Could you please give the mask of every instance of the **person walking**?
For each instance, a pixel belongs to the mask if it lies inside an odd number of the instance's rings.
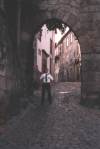
[[[41,100],[41,104],[43,104],[45,99],[45,95],[47,92],[48,96],[48,100],[50,104],[52,103],[51,90],[51,81],[53,81],[54,80],[52,76],[48,71],[48,69],[45,69],[44,73],[42,75],[41,73],[40,79],[42,82],[42,93],[41,97],[42,95]]]

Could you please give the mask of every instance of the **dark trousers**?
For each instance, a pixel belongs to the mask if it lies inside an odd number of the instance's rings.
[[[51,87],[50,83],[43,83],[42,86],[42,93],[41,104],[43,104],[45,99],[45,95],[47,92],[48,96],[48,100],[50,104],[52,103],[51,94]]]

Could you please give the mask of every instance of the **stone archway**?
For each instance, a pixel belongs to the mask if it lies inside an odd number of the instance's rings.
[[[87,1],[82,2],[81,0],[74,2],[76,1],[66,1],[62,0],[58,2],[59,1],[55,1],[51,0],[53,1],[44,1],[39,4],[40,13],[41,14],[37,15],[37,23],[36,28],[42,24],[47,20],[49,19],[56,18],[61,20],[67,24],[72,30],[78,38],[81,47],[82,61],[82,67],[81,71],[82,73],[81,84],[82,82],[81,91],[81,101],[84,103],[89,103],[87,102],[94,104],[96,100],[98,103],[98,100],[100,96],[99,89],[100,91],[100,70],[99,65],[100,61],[99,48],[99,36],[100,36],[98,31],[99,29],[99,25],[96,24],[100,22],[99,16],[98,18],[99,13],[96,11],[95,11],[99,3],[97,0],[94,4],[91,0],[89,2]]]
[[[38,0],[37,1],[31,0],[30,1],[26,0],[24,1],[22,0],[20,6],[21,10],[20,27],[19,25],[20,31],[19,29],[20,35],[20,45],[18,51],[17,51],[20,61],[21,68],[23,68],[23,71],[21,70],[18,71],[22,73],[20,74],[19,72],[19,76],[24,83],[25,80],[26,84],[29,82],[29,85],[26,87],[29,91],[32,86],[32,72],[32,56],[33,52],[32,45],[32,41],[34,37],[35,34],[42,25],[46,20],[54,18],[61,20],[67,24],[72,30],[78,38],[81,47],[82,59],[82,78],[81,82],[82,84],[81,89],[82,101],[87,102],[93,102],[99,99],[100,95],[99,91],[100,89],[100,70],[99,66],[100,60],[100,39],[100,35],[99,31],[100,27],[100,12],[100,8],[98,7],[100,4],[99,0],[92,1],[94,0],[88,0],[90,1],[84,0],[85,1],[79,0],[76,1],[72,0],[50,0],[46,1]],[[19,12],[19,9],[16,10]]]
[[[23,19],[25,19],[24,23],[25,22],[23,26],[24,34],[24,35],[26,34],[31,36],[31,34],[32,32],[34,37],[35,34],[47,20],[53,19],[55,19],[53,18],[58,19],[67,24],[68,24],[68,25],[73,31],[77,35],[80,29],[80,26],[78,20],[80,16],[79,15],[79,10],[81,10],[77,8],[79,8],[79,4],[80,4],[78,1],[75,7],[73,2],[69,3],[71,2],[60,1],[58,4],[57,1],[53,2],[55,1],[51,1],[49,2],[44,1],[37,4],[36,1],[34,5],[37,9],[38,10],[33,10],[34,13],[35,14],[30,17],[31,21],[32,20],[30,24],[28,24],[27,29],[25,26],[29,20],[28,13],[26,13],[26,17]],[[30,41],[30,39],[25,39],[26,40],[25,43],[26,45],[26,41]],[[21,42],[22,47],[24,47],[24,43]],[[73,9],[70,8],[73,6]],[[21,36],[23,37],[25,38],[25,36]],[[30,30],[31,28],[31,32]]]

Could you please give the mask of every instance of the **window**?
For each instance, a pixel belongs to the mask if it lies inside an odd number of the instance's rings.
[[[68,38],[66,38],[66,46],[68,46],[69,45]]]
[[[71,32],[71,42],[73,42],[73,34]]]
[[[41,55],[41,51],[42,50],[38,49],[38,55],[42,56]]]
[[[71,33],[70,35],[69,33],[68,38],[69,43],[68,44],[72,43],[71,42]]]
[[[42,33],[42,29],[41,29],[38,34],[38,38],[40,42],[41,41]]]
[[[52,39],[50,39],[50,52],[52,55]]]
[[[55,45],[55,49],[57,45],[57,44],[56,42]]]

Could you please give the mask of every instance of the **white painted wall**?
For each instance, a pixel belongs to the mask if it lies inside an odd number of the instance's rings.
[[[37,40],[37,62],[38,68],[41,73],[42,69],[42,50],[44,49],[49,56],[50,54],[50,40],[51,38],[54,42],[55,38],[54,35],[55,37],[54,31],[48,31],[47,27],[46,26],[45,24],[42,28],[42,34],[41,41],[39,41],[38,37]],[[48,69],[50,69],[50,57],[48,57],[47,64]],[[40,49],[41,51],[41,55],[38,54],[38,50]]]

